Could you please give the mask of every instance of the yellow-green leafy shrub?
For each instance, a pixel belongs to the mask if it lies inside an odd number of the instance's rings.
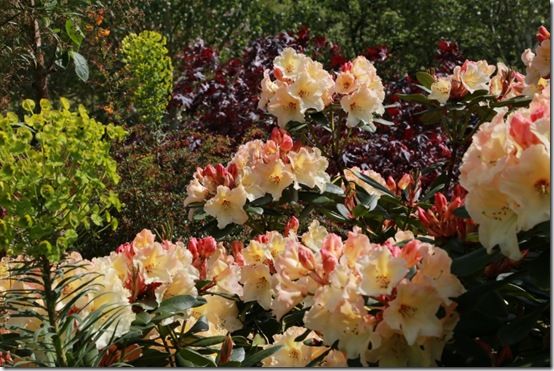
[[[126,132],[123,128],[112,125],[105,125],[88,116],[86,109],[81,105],[75,110],[71,110],[69,101],[62,97],[59,109],[54,108],[48,100],[40,100],[40,113],[35,113],[35,103],[30,100],[24,101],[22,106],[26,112],[22,120],[12,112],[0,116],[0,251],[6,251],[10,254],[27,254],[35,257],[44,256],[55,261],[78,237],[78,231],[82,228],[88,229],[93,225],[99,226],[109,223],[113,228],[117,228],[117,220],[110,215],[109,208],[119,209],[121,204],[116,193],[110,190],[110,186],[119,182],[116,163],[110,155],[111,142],[123,138]]]
[[[147,124],[158,124],[162,119],[170,98],[172,87],[172,80],[173,69],[166,45],[166,38],[155,31],[144,31],[139,34],[132,33],[126,36],[122,42],[123,60],[127,77],[125,84],[131,96],[131,102],[135,109],[141,122]]]

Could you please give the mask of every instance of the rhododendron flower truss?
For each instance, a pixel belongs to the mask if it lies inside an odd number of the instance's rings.
[[[340,107],[346,115],[346,126],[355,127],[360,125],[369,131],[375,131],[374,115],[382,115],[384,111],[383,101],[385,97],[384,86],[372,63],[363,56],[359,56],[352,61],[344,64],[335,76],[324,70],[322,64],[289,47],[283,50],[280,55],[275,58],[273,65],[273,71],[265,70],[261,86],[258,108],[267,110],[268,113],[276,117],[278,125],[282,128],[286,128],[289,122],[304,123],[309,119],[311,114],[326,111],[335,112]],[[308,124],[320,123],[326,124],[328,130],[335,130],[329,124],[327,119],[322,120],[320,115],[315,122]],[[384,119],[378,121],[385,123]]]
[[[461,171],[460,182],[468,192],[466,199],[466,206],[470,215],[479,226],[479,239],[489,252],[495,245],[499,246],[503,254],[514,260],[522,258],[518,242],[517,232],[530,230],[537,225],[550,219],[550,104],[549,85],[540,93],[535,94],[528,108],[521,108],[506,116],[504,111],[498,113],[492,121],[482,126],[473,138],[472,144],[464,155]]]
[[[430,342],[437,345],[422,348],[426,361],[417,365],[430,365],[440,358],[441,352],[436,350],[452,336],[453,326],[457,320],[455,299],[465,291],[461,283],[450,271],[451,260],[446,252],[438,247],[415,239],[402,247],[392,238],[381,244],[375,244],[356,227],[345,240],[313,221],[305,233],[298,235],[294,230],[285,235],[272,231],[259,236],[245,245],[233,245],[233,258],[220,254],[218,262],[212,261],[213,267],[223,264],[241,279],[234,293],[245,302],[255,302],[279,320],[303,308],[304,329],[291,327],[282,335],[274,335],[275,344],[284,346],[263,362],[269,366],[305,366],[320,355],[327,354],[320,361],[327,365],[344,365],[346,359],[359,359],[363,364],[384,362],[405,363],[407,355],[399,355],[397,359],[382,361],[373,355],[395,351],[386,347],[393,346],[392,337],[400,337],[407,347]],[[313,343],[317,338],[321,347],[308,346],[295,339],[304,333]],[[220,279],[214,277],[214,282],[221,286]],[[447,316],[436,316],[442,310]]]
[[[235,155],[226,166],[219,164],[215,166],[209,165],[204,168],[198,168],[187,188],[187,195],[184,204],[191,208],[191,218],[196,210],[201,207],[205,213],[216,219],[218,228],[222,229],[231,224],[245,224],[252,215],[263,213],[262,207],[273,201],[280,202],[286,192],[293,193],[303,188],[318,193],[325,193],[330,186],[330,177],[327,172],[328,161],[318,148],[305,146],[298,142],[294,142],[287,132],[275,127],[268,141],[254,140],[241,145]],[[203,214],[197,214],[196,218],[204,218]]]

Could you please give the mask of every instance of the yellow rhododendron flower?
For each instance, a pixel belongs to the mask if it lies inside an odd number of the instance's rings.
[[[242,300],[245,302],[256,301],[266,310],[270,309],[272,300],[271,279],[268,265],[262,264],[255,264],[253,265],[244,266],[241,271],[241,282],[243,285],[243,293]]]
[[[261,82],[261,95],[259,99],[258,108],[263,110],[266,106],[269,101],[278,89],[278,85],[270,79],[268,70],[264,70],[264,77]]]
[[[205,316],[209,324],[209,330],[200,334],[204,336],[218,336],[225,335],[229,332],[233,332],[242,328],[243,326],[242,322],[238,319],[239,312],[235,302],[217,295],[207,295],[203,297],[206,299],[206,304],[191,309],[191,315],[195,318],[200,318],[201,316]]]
[[[526,67],[526,83],[531,84],[536,84],[542,78],[550,75],[550,39],[544,39],[539,45],[536,50],[536,54],[529,49],[526,49],[523,53],[521,58]]]
[[[466,61],[461,67],[459,66],[455,67],[454,71],[454,75],[459,76],[462,84],[470,93],[472,93],[477,90],[489,90],[488,85],[490,81],[490,76],[495,72],[496,68],[494,65],[489,65],[486,61],[482,60],[477,62],[471,61]]]
[[[282,347],[276,352],[262,361],[264,367],[304,367],[328,350],[328,347],[322,346],[309,346],[304,344],[303,341],[295,341],[295,339],[303,334],[306,329],[298,326],[291,326],[282,334],[277,334],[273,336],[274,341],[272,345],[267,345],[266,347],[281,345]],[[322,362],[322,366],[327,367],[347,367],[345,354],[335,350],[331,350]],[[305,339],[321,340],[315,333],[311,332]]]
[[[340,72],[337,76],[335,83],[335,91],[340,94],[349,94],[357,89],[356,78],[353,73],[349,72]]]
[[[441,249],[435,248],[429,244],[422,244],[422,246],[427,246],[424,253],[417,272],[413,278],[412,282],[434,287],[441,298],[447,305],[451,302],[450,298],[458,297],[464,293],[465,289],[457,277],[451,273],[451,266],[452,260],[446,251]]]
[[[134,259],[138,264],[144,276],[145,283],[147,284],[155,282],[171,282],[171,273],[175,271],[179,266],[179,262],[174,255],[174,250],[165,249],[160,243],[153,242],[136,251]]]
[[[441,304],[441,300],[433,286],[421,285],[405,281],[400,283],[397,288],[397,295],[395,299],[389,303],[389,307],[383,312],[383,319],[388,326],[392,329],[401,331],[409,345],[413,345],[419,336],[440,336],[443,332],[441,321],[435,316]]]
[[[304,317],[305,326],[321,333],[325,344],[330,345],[339,339],[339,349],[345,352],[348,358],[356,358],[367,349],[373,332],[374,319],[367,312],[364,306],[364,300],[362,296],[356,293],[356,283],[350,271],[339,266],[330,276],[330,284],[319,288],[314,296],[314,303]]]
[[[318,220],[313,220],[309,226],[307,231],[302,236],[302,243],[306,246],[315,251],[320,250],[322,246],[323,241],[328,234],[328,232],[325,227],[321,226]]]
[[[147,229],[143,229],[142,231],[138,233],[133,241],[133,246],[137,249],[141,249],[150,245],[155,242],[155,236],[151,231]]]
[[[278,124],[281,128],[285,128],[287,123],[291,121],[294,121],[302,123],[305,121],[304,114],[305,109],[302,100],[292,95],[287,85],[282,83],[281,83],[273,96],[268,103],[268,112],[278,118]]]
[[[367,351],[365,355],[366,361],[373,363],[378,363],[379,367],[432,367],[437,365],[432,356],[432,354],[425,345],[424,340],[428,338],[421,338],[413,344],[409,345],[402,333],[393,330],[388,326],[386,322],[380,322],[376,329],[375,337],[372,340],[372,349]]]
[[[291,79],[295,78],[306,57],[304,54],[298,53],[293,49],[287,46],[281,53],[281,54],[274,59],[273,65],[281,70],[283,77]]]
[[[428,98],[431,99],[436,100],[440,103],[444,105],[448,100],[450,96],[451,84],[451,77],[441,77],[431,85],[431,92]]]
[[[512,208],[513,204],[513,200],[505,194],[499,191],[496,187],[486,186],[480,186],[468,193],[465,200],[465,206],[474,221],[479,224],[479,239],[481,243],[487,250],[490,253],[495,245],[499,245],[503,254],[514,260],[518,260],[522,257],[519,247],[517,236],[517,215]]]
[[[312,79],[306,72],[301,72],[295,82],[289,87],[290,95],[302,101],[303,110],[312,109],[319,111],[323,110],[325,106],[322,96],[323,93],[317,80]]]
[[[374,249],[369,239],[366,235],[361,233],[361,228],[356,226],[352,231],[348,233],[348,238],[344,244],[344,252],[341,258],[341,263],[345,263],[348,267],[353,268],[358,261],[359,257],[367,255]]]
[[[209,194],[209,190],[197,179],[193,178],[187,186],[186,191],[187,196],[184,201],[184,207],[192,203],[205,201]]]
[[[366,191],[370,195],[378,196],[379,199],[384,193],[384,192],[377,189],[372,186],[366,182],[360,179],[354,172],[360,173],[367,176],[382,185],[383,187],[388,188],[385,179],[378,173],[370,169],[366,170],[362,170],[356,166],[349,169],[344,169],[344,176],[347,181],[352,182]]]
[[[477,132],[472,139],[472,143],[464,155],[460,169],[460,184],[468,190],[482,184],[490,184],[495,176],[503,170],[509,160],[508,155],[514,147],[514,143],[509,137],[507,128],[504,122],[504,116],[507,110],[502,110],[489,122],[481,125]]]
[[[405,276],[408,271],[407,265],[405,259],[398,257],[393,257],[388,248],[382,247],[372,251],[369,256],[362,257],[362,259],[359,263],[360,271],[362,278],[360,285],[360,292],[365,295],[371,296],[386,295],[390,295],[393,289]]]
[[[326,170],[329,164],[328,160],[322,155],[318,147],[310,148],[302,147],[298,152],[291,152],[287,155],[290,160],[295,179],[295,188],[299,189],[300,188],[298,184],[302,184],[312,188],[317,187],[323,193],[326,188],[326,184],[330,182],[330,177]]]
[[[248,217],[243,208],[246,202],[247,196],[243,186],[241,185],[231,190],[231,188],[221,185],[217,187],[217,193],[214,197],[207,201],[204,207],[206,213],[216,218],[220,229],[224,228],[229,224],[234,223],[239,224],[243,224],[247,221]]]
[[[251,240],[246,248],[242,252],[244,258],[245,264],[253,264],[264,263],[266,260],[271,259],[271,253],[268,247],[263,243],[256,240]]]
[[[371,89],[366,86],[362,86],[355,92],[353,94],[342,97],[340,102],[343,110],[348,113],[347,122],[347,127],[356,127],[360,121],[361,122],[374,128],[373,121],[373,113],[384,114],[384,108],[380,99]]]
[[[518,164],[509,166],[504,171],[500,185],[500,190],[508,195],[511,199],[515,201],[515,211],[518,217],[518,229],[528,230],[540,223],[550,220],[550,154],[543,144],[538,144],[525,149],[522,154]]]
[[[293,184],[294,179],[294,175],[291,171],[289,166],[285,165],[281,159],[267,164],[261,164],[257,166],[254,172],[255,182],[264,193],[268,193],[272,195],[274,201],[280,200],[283,190]]]
[[[111,321],[112,316],[117,312],[117,319],[109,324],[95,341],[97,349],[103,349],[108,345],[112,337],[116,338],[125,334],[130,330],[131,324],[135,319],[136,315],[133,311],[128,299],[131,294],[129,290],[125,288],[123,283],[119,278],[117,273],[112,267],[109,257],[91,259],[91,266],[87,268],[94,272],[100,272],[103,274],[92,282],[98,284],[92,292],[88,294],[91,300],[90,304],[85,309],[89,313],[99,310],[106,311],[100,320],[94,323],[93,328],[101,329],[107,321]]]

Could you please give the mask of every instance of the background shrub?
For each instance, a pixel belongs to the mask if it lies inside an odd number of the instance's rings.
[[[157,32],[149,31],[144,31],[139,34],[131,33],[122,40],[122,59],[125,64],[125,73],[129,75],[125,84],[131,97],[132,110],[136,110],[139,122],[156,125],[161,122],[169,99],[173,81],[173,70],[171,59],[167,54],[166,38]]]

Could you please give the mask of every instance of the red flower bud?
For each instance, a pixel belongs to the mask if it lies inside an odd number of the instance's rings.
[[[548,30],[543,26],[540,26],[538,31],[536,35],[537,40],[539,43],[545,40],[550,39],[550,34]]]
[[[437,192],[434,196],[434,203],[437,210],[437,211],[441,212],[445,212],[448,206],[448,201],[444,195],[443,193]]]
[[[217,248],[217,243],[216,241],[213,237],[209,236],[200,240],[198,244],[198,250],[201,256],[202,256],[206,258],[210,256],[215,252]]]
[[[386,180],[387,187],[388,187],[391,192],[396,193],[397,189],[397,185],[394,179],[390,176],[388,176]]]
[[[283,80],[283,73],[280,68],[276,67],[274,67],[274,75],[277,80]]]
[[[197,258],[199,254],[198,249],[198,240],[195,238],[193,237],[188,241],[187,248],[191,253],[193,257],[193,259]]]
[[[294,216],[292,216],[289,220],[285,226],[284,231],[285,236],[287,236],[292,232],[296,233],[298,231],[299,227],[299,220]]]

